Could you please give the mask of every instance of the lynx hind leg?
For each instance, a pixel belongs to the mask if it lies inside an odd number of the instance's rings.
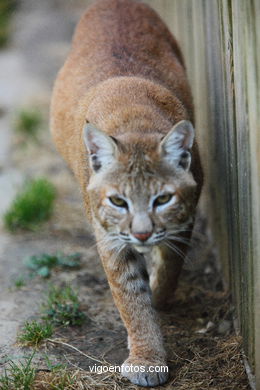
[[[174,251],[167,247],[163,246],[154,247],[152,254],[152,268],[150,278],[150,284],[152,292],[152,302],[153,306],[158,310],[166,310],[171,304],[173,298],[173,294],[177,286],[178,278],[182,268],[183,262],[183,258],[175,253]]]

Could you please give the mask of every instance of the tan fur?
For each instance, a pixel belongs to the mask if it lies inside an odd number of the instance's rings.
[[[188,222],[191,230],[195,208],[202,185],[202,174],[196,141],[192,148],[192,161],[190,171],[179,173],[163,162],[159,145],[174,125],[183,120],[193,121],[193,104],[182,57],[179,47],[167,28],[154,11],[147,6],[134,0],[97,0],[86,12],[77,26],[71,51],[57,78],[54,88],[51,109],[51,129],[57,148],[72,169],[80,184],[86,212],[96,234],[99,252],[115,301],[128,332],[130,344],[130,355],[123,368],[128,365],[166,365],[166,356],[162,343],[162,338],[151,303],[151,293],[143,256],[132,247],[113,248],[107,244],[107,233],[117,228],[129,235],[143,223],[142,234],[148,223],[153,224],[155,235],[169,225],[173,227],[182,226],[187,230]],[[167,246],[159,245],[156,251],[154,272],[152,276],[152,287],[154,291],[154,305],[161,307],[169,295],[169,289],[175,288],[182,263],[182,258]],[[117,140],[116,165],[95,175],[91,167],[83,137],[83,128],[87,122]],[[176,203],[170,209],[160,213],[146,211],[150,197],[170,184],[174,184]],[[107,195],[111,188],[132,201],[134,210],[123,216],[107,205]],[[134,384],[154,386],[167,381],[167,374],[143,373],[124,373]],[[185,244],[176,242],[176,246],[185,253]],[[189,231],[180,236],[186,239],[191,235]]]

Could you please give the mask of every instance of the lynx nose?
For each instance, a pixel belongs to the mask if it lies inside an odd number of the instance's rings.
[[[144,242],[152,235],[153,229],[153,225],[151,219],[146,211],[139,211],[137,212],[136,212],[133,218],[131,227],[132,235],[139,240],[139,241]]]
[[[145,241],[152,235],[152,232],[147,232],[143,233],[133,233],[133,236],[139,240],[144,242]]]

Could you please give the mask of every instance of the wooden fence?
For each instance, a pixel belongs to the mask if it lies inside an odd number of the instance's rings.
[[[238,325],[244,341],[244,349],[252,370],[256,375],[257,389],[260,389],[260,136],[260,0],[146,0],[150,5],[159,12],[177,38],[184,52],[189,77],[194,94],[196,114],[196,127],[198,132],[206,179],[204,198],[204,209],[208,215],[226,280],[232,291],[238,319]]]

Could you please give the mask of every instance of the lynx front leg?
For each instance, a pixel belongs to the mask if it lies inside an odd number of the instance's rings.
[[[173,298],[173,294],[177,286],[178,279],[182,268],[184,258],[187,251],[187,245],[176,241],[172,242],[169,241],[167,245],[163,244],[154,248],[152,253],[153,259],[153,266],[150,281],[152,292],[152,300],[153,306],[158,310],[165,310],[171,305],[171,301]],[[185,237],[185,241],[189,239],[189,237]]]
[[[126,377],[133,383],[142,386],[156,386],[165,383],[168,377],[168,368],[166,365],[166,354],[163,346],[162,335],[156,320],[156,315],[151,305],[151,294],[149,284],[149,278],[146,270],[143,256],[130,249],[124,249],[115,259],[115,254],[99,247],[99,251],[115,302],[120,313],[122,319],[127,329],[130,349],[130,354],[128,358],[122,365],[122,375]],[[162,366],[161,370],[154,366]]]

